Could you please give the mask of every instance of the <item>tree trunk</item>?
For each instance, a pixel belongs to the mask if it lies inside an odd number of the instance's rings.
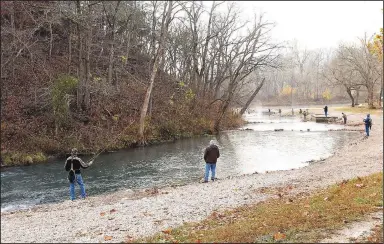
[[[383,72],[381,72],[381,85],[379,97],[379,108],[381,108],[382,103],[383,89]]]
[[[373,86],[369,86],[367,87],[368,93],[368,107],[370,108],[374,108],[374,91]]]
[[[109,60],[108,71],[108,83],[111,84],[116,85],[115,81],[113,79],[113,71],[114,53],[114,43],[115,39],[114,30],[112,29],[111,37],[110,50]]]
[[[249,99],[248,100],[242,109],[241,108],[240,114],[243,115],[244,113],[248,108],[248,107],[251,103],[262,87],[264,83],[265,79],[264,77],[262,81],[260,84],[256,89]]]
[[[53,42],[53,35],[52,24],[50,21],[49,25],[50,35],[49,50],[49,58],[51,59],[52,54]]]
[[[87,37],[87,51],[85,61],[86,62],[85,69],[85,75],[84,94],[84,100],[85,110],[88,111],[89,111],[90,107],[90,96],[89,85],[91,77],[90,61],[91,43],[91,26],[88,26]]]
[[[129,56],[130,46],[131,33],[129,30],[127,33],[126,39],[127,43],[126,48],[126,53],[125,60],[124,64],[127,65],[128,63]]]
[[[109,17],[108,16],[108,21],[110,29],[110,34],[111,32],[110,39],[110,47],[109,60],[108,69],[107,82],[117,87],[117,83],[116,79],[113,79],[113,75],[114,75],[113,71],[114,65],[114,54],[115,48],[114,50],[115,44],[115,31],[116,15],[119,7],[120,1],[117,1],[117,4],[116,4],[113,16],[111,17],[111,21],[109,21]]]
[[[214,133],[217,134],[220,130],[220,126],[222,119],[223,118],[225,113],[229,106],[230,102],[230,98],[228,98],[224,103],[221,110],[220,111],[219,115],[214,124]]]
[[[83,84],[84,80],[83,73],[84,75],[83,66],[83,47],[81,31],[79,22],[78,24],[77,22],[77,28],[78,44],[77,42],[78,50],[78,69],[77,73],[78,77],[77,98],[77,107],[79,111],[82,109],[83,101]],[[79,17],[81,14],[81,8],[80,1],[78,0],[77,3],[77,16]]]
[[[218,133],[220,129],[220,125],[223,117],[224,117],[225,113],[227,110],[232,99],[234,94],[235,82],[234,80],[230,80],[229,82],[228,89],[228,98],[225,100],[223,105],[222,105],[217,118],[215,121],[214,126],[214,133]]]
[[[71,64],[72,48],[72,39],[71,41],[72,37],[71,28],[69,25],[69,35],[68,39],[69,37],[68,48],[69,49],[68,51],[69,55],[68,53],[68,74],[71,74]]]
[[[359,92],[360,88],[357,88],[356,91],[356,95],[355,104],[357,104],[358,106],[359,102]]]
[[[351,99],[352,104],[350,105],[353,107],[355,107],[354,98],[353,96],[350,88],[345,89],[347,90],[347,92]]]
[[[163,17],[160,37],[159,46],[154,60],[153,67],[150,80],[150,84],[146,92],[146,93],[140,117],[139,134],[139,144],[141,145],[145,145],[146,143],[144,136],[145,116],[146,118],[150,98],[152,93],[152,91],[158,68],[160,59],[163,54],[164,46],[164,44],[171,19],[171,15],[173,3],[173,1],[169,1],[168,4],[168,8],[166,16]]]

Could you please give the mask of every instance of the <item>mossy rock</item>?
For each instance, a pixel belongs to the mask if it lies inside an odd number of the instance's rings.
[[[39,153],[32,155],[33,163],[42,163],[47,161],[47,158],[43,153],[39,152]]]
[[[12,165],[12,159],[10,155],[6,154],[7,155],[2,156],[2,160],[5,166],[9,166]]]
[[[29,155],[25,155],[27,156],[23,156],[21,162],[23,164],[32,164],[33,162],[33,160],[31,156]]]

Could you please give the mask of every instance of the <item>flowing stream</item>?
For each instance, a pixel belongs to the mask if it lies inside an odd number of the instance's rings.
[[[231,176],[277,170],[285,170],[303,167],[308,165],[308,161],[329,157],[339,148],[359,136],[358,132],[336,131],[328,131],[332,129],[344,128],[342,125],[321,124],[312,122],[302,122],[296,118],[263,115],[259,112],[244,115],[246,120],[257,123],[247,124],[240,130],[224,131],[218,136],[212,136],[189,138],[147,147],[122,150],[112,153],[106,153],[99,156],[91,167],[82,171],[83,178],[86,186],[87,195],[95,195],[125,188],[135,189],[168,186],[172,184],[179,184],[197,182],[203,177],[204,171],[203,151],[211,139],[215,139],[219,145],[221,156],[218,160],[216,174],[219,179]],[[64,160],[56,160],[45,164],[9,168],[1,172],[1,211],[9,211],[14,209],[27,208],[37,204],[63,201],[69,199],[69,186],[67,178],[67,173],[64,169]],[[76,185],[77,196],[80,191]],[[285,131],[273,131],[276,129],[282,129]],[[84,162],[90,157],[83,157]]]

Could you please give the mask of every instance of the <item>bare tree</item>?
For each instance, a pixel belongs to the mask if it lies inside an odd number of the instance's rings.
[[[264,77],[261,82],[257,85],[257,87],[250,97],[249,98],[245,105],[244,105],[240,111],[240,114],[243,115],[246,110],[247,110],[249,106],[256,96],[260,90],[263,86],[265,79]]]
[[[355,105],[355,100],[353,96],[352,92],[360,87],[361,85],[356,78],[357,72],[349,66],[349,64],[342,59],[342,54],[336,52],[336,55],[326,67],[324,71],[323,75],[329,82],[330,86],[340,86],[344,87],[347,93],[351,100],[351,106],[354,107]],[[342,48],[339,52],[343,52]]]
[[[147,113],[149,102],[154,84],[154,83],[158,69],[159,62],[163,55],[164,49],[164,44],[167,34],[168,30],[171,20],[171,15],[173,7],[173,0],[165,3],[163,14],[162,22],[161,23],[160,38],[157,50],[153,64],[153,67],[151,75],[150,83],[146,93],[145,97],[140,116],[139,135],[139,144],[143,145],[147,143],[146,142],[144,136],[144,132],[145,120]]]
[[[228,68],[227,69],[225,80],[227,80],[228,85],[225,92],[223,101],[214,125],[214,130],[218,133],[221,121],[229,106],[233,99],[236,92],[243,84],[244,79],[257,69],[264,67],[273,67],[278,56],[274,53],[279,49],[279,45],[273,44],[270,38],[269,33],[273,26],[273,24],[263,20],[263,15],[260,15],[257,20],[255,15],[253,26],[248,30],[248,34],[243,37],[237,37],[228,40],[227,44],[223,52],[224,61]]]
[[[113,76],[114,57],[115,49],[115,40],[117,13],[119,9],[119,6],[121,1],[117,1],[116,3],[112,2],[102,2],[103,6],[104,14],[105,14],[108,25],[108,27],[110,31],[110,39],[109,37],[110,47],[109,57],[108,74],[107,79],[108,83],[110,83],[117,86],[117,81],[113,79],[112,74]],[[112,10],[111,11],[112,5],[114,5],[114,9]]]
[[[380,80],[380,65],[378,61],[369,51],[367,46],[368,42],[367,37],[360,39],[360,46],[350,45],[341,45],[339,54],[341,58],[354,70],[358,73],[364,85],[367,89],[368,93],[368,104],[370,108],[373,108],[374,98],[374,90],[375,86]]]

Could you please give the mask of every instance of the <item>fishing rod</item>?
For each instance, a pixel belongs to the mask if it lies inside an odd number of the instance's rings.
[[[131,120],[131,123],[124,128],[121,133],[117,135],[117,137],[108,144],[102,148],[102,150],[95,155],[89,160],[88,159],[87,164],[91,163],[90,162],[95,160],[99,155],[105,151],[108,146],[109,146],[114,142],[116,142],[129,126],[130,126],[134,123],[134,119],[132,122]]]

